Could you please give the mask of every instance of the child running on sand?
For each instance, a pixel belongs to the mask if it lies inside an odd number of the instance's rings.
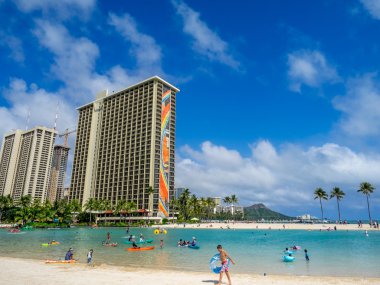
[[[228,263],[228,259],[230,260],[232,264],[236,264],[235,263],[232,259],[222,247],[222,245],[218,245],[217,248],[220,254],[220,256],[222,268],[220,272],[219,280],[218,285],[221,285],[222,283],[223,273],[225,273],[227,277],[228,281],[228,284],[231,284],[231,280],[229,272]]]

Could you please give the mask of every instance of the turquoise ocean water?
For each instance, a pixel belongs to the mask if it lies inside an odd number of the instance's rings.
[[[46,229],[27,231],[21,234],[11,234],[4,230],[0,230],[0,256],[38,259],[38,260],[63,258],[66,252],[70,247],[74,247],[74,256],[82,262],[86,262],[86,253],[90,248],[94,249],[94,260],[96,264],[105,263],[111,265],[187,271],[200,271],[211,272],[208,267],[210,258],[217,252],[216,246],[221,243],[237,264],[231,268],[232,272],[239,273],[301,275],[356,276],[371,277],[380,277],[380,231],[369,232],[369,237],[365,236],[363,231],[334,231],[276,230],[238,230],[194,229],[168,229],[168,235],[153,235],[153,229],[145,229],[131,228],[130,232],[135,235],[142,233],[147,238],[154,238],[153,245],[157,247],[154,251],[134,252],[129,252],[125,250],[129,245],[124,244],[126,234],[123,228],[101,228],[97,229],[81,228],[70,229],[50,230]],[[299,244],[303,249],[295,254],[296,260],[291,263],[283,263],[282,258],[282,252],[284,248]],[[179,248],[175,245],[180,238],[190,240],[194,235],[197,239],[201,249],[197,250],[185,248]],[[120,243],[118,247],[103,247],[101,243],[109,230],[112,241]],[[39,245],[54,239],[62,243],[57,246],[43,247]],[[309,250],[310,262],[305,261],[303,251],[304,247]],[[159,249],[159,241],[163,237],[165,245],[163,249]]]

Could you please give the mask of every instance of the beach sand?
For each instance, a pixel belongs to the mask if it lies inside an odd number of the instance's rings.
[[[45,284],[90,285],[119,284],[146,285],[155,284],[170,285],[179,284],[183,285],[192,284],[217,284],[218,275],[210,273],[194,272],[169,271],[163,270],[137,269],[125,267],[116,267],[105,265],[96,265],[92,267],[85,264],[61,265],[57,265],[45,264],[43,261],[0,257],[0,284],[20,284],[35,285]],[[325,284],[333,284],[337,285],[344,284],[380,284],[380,278],[337,277],[309,276],[265,276],[242,274],[234,274],[232,270],[232,280],[233,284],[247,285],[250,284],[260,284],[264,285],[275,284],[291,285],[298,284],[308,285]],[[227,284],[225,279],[223,284]]]
[[[224,229],[230,228],[231,229],[248,229],[269,230],[267,229],[276,230],[307,230],[311,231],[328,230],[330,227],[330,230],[334,230],[334,225],[338,230],[353,231],[351,230],[359,231],[372,230],[376,231],[380,231],[380,229],[370,228],[368,224],[363,224],[362,228],[358,228],[357,224],[345,224],[347,225],[339,224],[314,224],[292,223],[266,223],[246,222],[248,223],[240,222],[232,222],[232,221],[228,223],[224,222],[218,223],[212,223],[190,224],[186,224],[185,228],[196,228],[200,229],[204,228],[211,229],[220,229],[221,227]],[[184,228],[183,224],[169,224],[161,227],[165,228]]]

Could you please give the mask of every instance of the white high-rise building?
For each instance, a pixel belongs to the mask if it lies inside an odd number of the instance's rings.
[[[20,130],[16,130],[11,133],[5,135],[0,153],[0,195],[11,195],[16,201],[25,195],[31,195],[33,199],[38,199],[42,202],[45,201],[49,184],[50,173],[53,149],[56,133],[54,129],[39,126],[26,131]]]

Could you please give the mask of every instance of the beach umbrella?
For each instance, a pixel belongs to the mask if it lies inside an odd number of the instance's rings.
[[[199,221],[199,219],[195,217],[190,220],[192,221]]]

